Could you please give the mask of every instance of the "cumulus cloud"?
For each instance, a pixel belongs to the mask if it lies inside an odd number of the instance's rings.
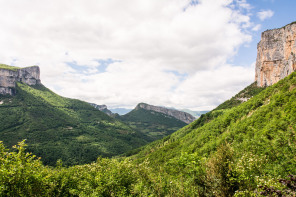
[[[235,55],[240,46],[251,41],[251,37],[246,30],[252,27],[248,13],[250,6],[245,0],[201,0],[193,2],[189,0],[124,0],[90,0],[86,1],[78,0],[69,1],[63,0],[30,0],[26,1],[18,0],[0,1],[0,21],[1,25],[0,40],[2,50],[0,54],[0,61],[4,63],[19,66],[40,65],[43,84],[64,96],[81,99],[99,104],[106,104],[110,107],[132,107],[141,102],[180,108],[211,108],[220,103],[222,99],[228,98],[253,80],[253,72],[248,68],[228,65],[227,60]]]
[[[260,20],[263,21],[267,19],[272,17],[274,14],[275,13],[271,10],[263,10],[259,12],[258,11],[257,15]]]

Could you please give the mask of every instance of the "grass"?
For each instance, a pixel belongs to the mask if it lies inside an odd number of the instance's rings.
[[[15,71],[26,68],[32,67],[34,66],[21,67],[11,66],[4,64],[0,64],[0,69],[4,69],[8,70]]]
[[[14,71],[16,71],[22,68],[19,67],[16,67],[3,64],[0,64],[0,69],[4,69]]]

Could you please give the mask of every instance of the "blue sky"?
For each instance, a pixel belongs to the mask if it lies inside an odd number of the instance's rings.
[[[241,46],[238,53],[230,62],[236,65],[242,65],[247,66],[251,64],[256,60],[257,52],[257,44],[261,38],[261,32],[270,29],[279,28],[284,26],[292,22],[296,21],[296,14],[295,10],[296,6],[296,0],[248,0],[247,2],[252,6],[251,17],[251,21],[252,21],[261,25],[260,30],[252,33],[252,42],[247,46]],[[274,13],[272,17],[263,21],[258,18],[256,13],[257,13],[263,10],[270,10]]]
[[[79,99],[98,104],[105,104],[110,108],[122,107],[131,109],[141,102],[180,109],[203,110],[210,110],[231,97],[254,81],[255,73],[254,64],[256,60],[257,51],[256,46],[260,40],[261,32],[268,29],[279,28],[296,20],[296,1],[292,0],[149,0],[72,0],[26,0],[0,0],[0,22],[1,26],[0,37],[1,50],[0,55],[0,63],[23,67],[33,65],[39,65],[41,70],[41,79],[43,84],[62,96]]]

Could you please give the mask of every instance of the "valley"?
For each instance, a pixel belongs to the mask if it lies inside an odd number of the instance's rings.
[[[131,111],[124,115],[114,114],[104,105],[91,104],[80,100],[62,97],[42,85],[39,66],[22,68],[0,64],[0,196],[217,196],[221,197],[234,196],[296,196],[296,71],[296,22],[280,28],[263,32],[258,47],[254,82],[215,108],[196,119],[189,113],[144,103],[140,103]]]

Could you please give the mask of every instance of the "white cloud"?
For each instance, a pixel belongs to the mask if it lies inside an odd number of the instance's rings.
[[[244,0],[199,0],[197,4],[192,5],[189,0],[127,0],[123,1],[117,0],[75,0],[71,1],[61,0],[30,0],[26,1],[18,0],[0,1],[0,21],[1,25],[0,38],[1,47],[0,62],[20,66],[37,65],[41,67],[42,82],[47,86],[63,96],[73,97],[100,104],[106,104],[111,107],[122,106],[133,106],[140,102],[146,102],[157,105],[172,106],[179,108],[213,107],[223,99],[228,98],[253,79],[248,68],[230,66],[226,64],[227,60],[235,55],[240,46],[251,41],[251,36],[244,30],[251,28],[249,14],[243,14],[251,8]],[[109,65],[104,72],[100,71],[100,63],[96,60],[107,60],[105,59],[120,60]],[[70,66],[67,62],[81,66],[80,67]]]
[[[263,10],[259,12],[258,11],[257,15],[260,20],[263,21],[267,19],[272,17],[274,14],[275,13],[271,10]]]
[[[252,29],[252,31],[259,31],[261,28],[261,24],[259,24],[255,25]]]

